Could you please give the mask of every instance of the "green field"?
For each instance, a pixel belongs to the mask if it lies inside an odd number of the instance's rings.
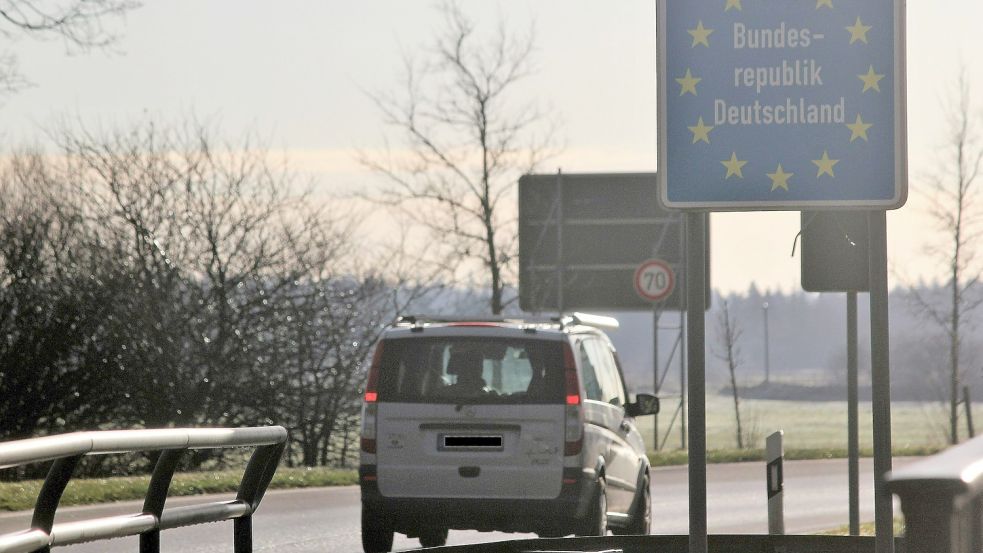
[[[755,437],[749,447],[763,449],[765,436],[777,430],[783,430],[785,449],[847,448],[847,402],[820,402],[765,400],[741,400],[742,421],[746,435],[751,434]],[[946,412],[940,403],[895,402],[892,407],[892,445],[898,449],[945,446]],[[736,447],[734,414],[732,399],[721,395],[707,396],[707,449],[731,449]],[[872,449],[872,411],[870,402],[861,402],[859,406],[860,426],[860,445],[862,449]],[[663,438],[677,408],[679,399],[664,397],[662,401],[662,412],[659,416],[660,434]],[[636,421],[648,446],[652,450],[653,417],[643,417]],[[678,449],[680,445],[680,430],[678,416],[665,444],[665,449]],[[983,424],[983,406],[974,409],[974,420]],[[961,437],[965,438],[966,429],[962,420]]]

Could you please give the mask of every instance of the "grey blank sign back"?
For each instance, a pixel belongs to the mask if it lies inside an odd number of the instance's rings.
[[[801,280],[803,289],[810,292],[869,292],[868,232],[866,211],[803,211],[801,215]]]
[[[654,304],[639,297],[634,288],[634,272],[641,263],[653,257],[666,261],[677,274],[677,288],[660,304],[663,309],[675,310],[683,308],[684,296],[680,291],[684,259],[682,213],[663,210],[657,201],[657,179],[655,173],[623,174],[580,174],[524,175],[519,182],[519,235],[520,307],[528,312],[558,309],[562,300],[562,309],[652,309]]]

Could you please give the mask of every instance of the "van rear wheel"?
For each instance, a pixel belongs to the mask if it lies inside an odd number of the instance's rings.
[[[428,528],[420,531],[419,540],[423,548],[438,547],[445,545],[448,537],[448,529],[444,528]]]
[[[388,553],[392,548],[394,537],[394,528],[391,520],[383,512],[367,507],[363,504],[361,512],[361,536],[364,553]]]
[[[637,535],[646,535],[650,533],[651,525],[651,497],[649,476],[645,476],[642,482],[642,486],[637,497],[637,501],[627,531],[628,534]]]
[[[593,502],[588,516],[577,535],[584,536],[603,536],[607,535],[608,526],[606,492],[606,482],[602,476],[598,480]]]

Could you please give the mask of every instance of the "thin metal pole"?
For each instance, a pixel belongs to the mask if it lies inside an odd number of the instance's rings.
[[[564,300],[564,279],[565,275],[563,233],[564,220],[563,199],[563,186],[562,171],[558,169],[556,181],[557,187],[557,256],[556,260],[557,296],[557,305],[558,313],[562,315],[565,309]]]
[[[707,533],[706,446],[705,377],[705,286],[706,270],[705,239],[707,215],[703,213],[686,213],[687,251],[686,276],[688,353],[689,437],[689,553],[707,553],[708,545]]]
[[[889,320],[886,236],[886,211],[872,211],[868,213],[869,247],[870,302],[873,430],[875,489],[875,553],[893,553],[894,548],[893,533],[893,513],[892,494],[887,490],[885,478],[892,468],[890,371],[889,348]]]
[[[659,328],[660,310],[657,306],[653,306],[653,366],[654,388],[654,395],[658,396],[660,391],[659,336]],[[660,448],[660,434],[659,430],[658,413],[653,418],[654,427],[653,438],[653,449],[657,452]]]
[[[857,292],[852,291],[847,293],[847,375],[848,409],[848,469],[849,491],[849,530],[851,536],[859,536],[859,428],[858,405],[858,343],[857,310]]]
[[[967,422],[967,429],[969,438],[975,438],[975,432],[971,410],[972,406],[969,387],[964,385],[963,388],[963,401]]]
[[[687,366],[686,355],[686,341],[685,310],[680,310],[680,335],[681,344],[679,360],[680,376],[680,420],[681,424],[680,431],[680,435],[681,443],[680,448],[685,450],[687,447],[687,434],[686,389],[687,384],[686,375]]]
[[[764,332],[764,354],[765,376],[764,381],[767,385],[770,381],[770,358],[769,335],[769,323],[768,316],[769,302],[765,301],[762,305]]]
[[[679,382],[680,390],[680,401],[679,405],[680,415],[680,448],[684,450],[687,448],[687,425],[686,398],[687,379],[686,378],[687,365],[686,314],[686,306],[687,290],[685,262],[687,258],[688,238],[685,229],[685,218],[683,224],[684,231],[680,233],[681,237],[681,252],[683,252],[683,275],[677,279],[682,289],[677,292],[682,301],[680,308],[679,316],[680,349],[679,364],[680,378]]]

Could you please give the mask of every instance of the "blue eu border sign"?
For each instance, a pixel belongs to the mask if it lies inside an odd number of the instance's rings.
[[[719,211],[736,210],[894,209],[903,206],[907,195],[905,114],[904,0],[658,0],[659,72],[659,161],[660,197],[667,208]]]

